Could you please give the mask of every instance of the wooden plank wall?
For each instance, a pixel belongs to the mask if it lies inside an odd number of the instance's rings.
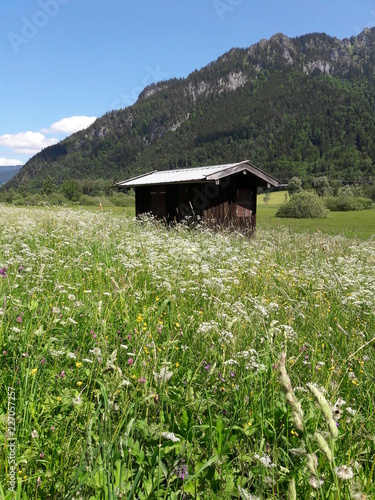
[[[159,206],[157,216],[165,219],[169,222],[178,221],[183,216],[178,209],[186,208],[185,212],[191,212],[190,208],[192,205],[195,216],[200,216],[205,224],[211,227],[238,227],[253,232],[256,226],[256,199],[257,187],[256,180],[249,175],[241,174],[233,176],[229,179],[223,179],[217,186],[214,182],[183,185],[175,185],[163,186],[165,214],[160,213]],[[154,187],[143,186],[136,188],[136,215],[151,211],[151,191],[156,191]]]
[[[229,184],[224,188],[219,190],[218,197],[211,199],[207,208],[202,210],[202,218],[204,223],[211,227],[236,227],[248,230],[254,232],[256,225],[256,187],[248,177],[244,183],[244,177],[238,176],[237,178],[233,178]],[[237,202],[237,195],[239,198],[239,202]]]

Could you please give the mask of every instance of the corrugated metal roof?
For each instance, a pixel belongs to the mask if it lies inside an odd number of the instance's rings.
[[[216,180],[231,174],[246,170],[274,186],[278,186],[278,181],[256,167],[246,160],[239,163],[235,163],[219,165],[183,169],[160,171],[155,171],[118,183],[118,187],[132,187],[162,184],[174,184]]]

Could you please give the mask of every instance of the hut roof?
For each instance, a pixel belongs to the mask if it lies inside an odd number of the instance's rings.
[[[200,182],[216,181],[224,177],[241,172],[247,172],[261,179],[266,183],[276,187],[280,184],[276,179],[253,165],[247,160],[237,163],[210,166],[198,167],[183,169],[160,171],[153,171],[116,184],[119,188],[124,187],[131,187],[146,186],[160,184],[176,184]]]

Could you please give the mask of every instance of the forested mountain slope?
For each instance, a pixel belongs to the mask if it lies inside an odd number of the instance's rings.
[[[263,40],[247,49],[233,49],[205,67],[194,72],[184,79],[173,79],[149,86],[143,91],[134,105],[124,109],[108,112],[87,129],[77,133],[35,155],[6,186],[16,188],[22,186],[32,191],[40,187],[47,176],[55,177],[57,184],[69,179],[108,179],[116,181],[153,169],[169,169],[237,161],[247,159],[284,182],[296,175],[303,178],[324,174],[332,178],[347,180],[375,178],[375,116],[374,112],[375,84],[374,66],[375,58],[375,29],[365,29],[359,36],[341,40],[322,34],[310,34],[294,39],[279,33],[268,40]]]

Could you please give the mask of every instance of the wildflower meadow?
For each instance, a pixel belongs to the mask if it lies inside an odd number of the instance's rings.
[[[374,475],[375,459],[375,238],[363,240],[315,233],[296,233],[286,228],[259,230],[252,239],[236,231],[219,231],[180,224],[169,228],[150,218],[139,220],[123,215],[64,208],[17,208],[0,205],[0,387],[2,396],[0,410],[0,499],[9,499],[251,499],[375,499]]]

